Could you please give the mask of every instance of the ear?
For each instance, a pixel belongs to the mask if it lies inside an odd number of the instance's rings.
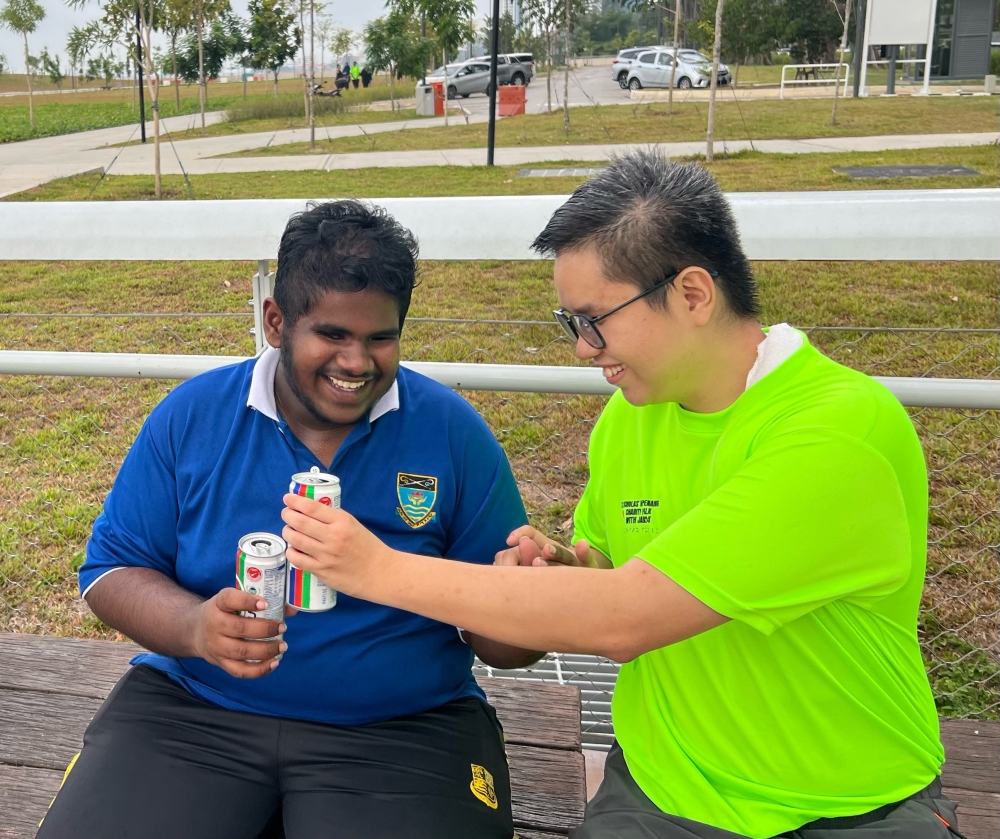
[[[265,339],[271,347],[280,348],[284,326],[284,317],[274,297],[267,297],[263,304],[263,315],[262,319]]]
[[[673,284],[683,303],[683,310],[688,314],[695,326],[704,326],[709,322],[718,304],[718,291],[712,278],[706,270],[697,266],[692,266],[682,270]]]

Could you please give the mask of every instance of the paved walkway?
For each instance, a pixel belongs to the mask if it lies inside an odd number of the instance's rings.
[[[370,152],[339,154],[223,158],[203,156],[197,158],[182,156],[187,174],[238,173],[268,171],[291,171],[434,166],[480,166],[485,164],[486,148],[467,149]],[[867,151],[981,145],[999,141],[1000,132],[969,134],[896,135],[810,139],[716,142],[716,153],[734,152],[752,148],[763,152],[792,154],[826,152]],[[562,160],[585,161],[601,161],[632,149],[655,148],[663,154],[673,157],[705,153],[704,141],[652,144],[614,144],[525,147],[498,147],[495,151],[495,163],[504,166]],[[129,175],[150,174],[152,161],[135,154],[118,160],[111,174]],[[164,173],[179,174],[180,169],[175,158],[164,155],[162,163]],[[200,141],[203,151],[212,151],[223,144],[211,144],[211,139],[223,140],[228,138],[211,138]],[[262,145],[258,142],[242,148],[254,148]],[[250,137],[242,137],[241,141],[250,142]]]
[[[309,140],[308,128],[272,132],[189,138],[172,143],[161,141],[161,169],[164,174],[180,174],[182,170],[194,174],[351,169],[371,167],[472,166],[485,164],[486,148],[420,151],[225,158],[218,155]],[[131,125],[41,139],[0,145],[0,197],[29,189],[54,179],[100,170],[112,175],[153,175],[153,144],[110,147],[136,139],[136,126]],[[752,148],[763,152],[796,153],[860,151],[978,145],[999,141],[998,132],[967,134],[894,135],[797,140],[720,141],[715,145],[718,154]],[[495,159],[499,165],[516,165],[558,160],[599,161],[633,148],[649,148],[651,144],[605,144],[528,147],[497,147]],[[443,117],[379,123],[317,127],[317,137],[327,139],[443,126]],[[664,155],[677,156],[703,153],[704,141],[654,144]],[[197,127],[200,118],[196,114],[165,119],[166,130],[176,133]],[[451,115],[450,122],[461,124],[486,121],[485,114]],[[209,113],[206,121],[213,123],[223,120],[223,113]]]

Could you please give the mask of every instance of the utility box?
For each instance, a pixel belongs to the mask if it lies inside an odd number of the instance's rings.
[[[505,116],[521,115],[525,114],[526,104],[526,87],[521,85],[505,85],[498,87],[497,91],[498,97],[497,103],[499,116]]]
[[[435,95],[434,88],[430,85],[425,85],[417,84],[415,91],[415,105],[416,115],[421,116],[434,116],[435,112]]]

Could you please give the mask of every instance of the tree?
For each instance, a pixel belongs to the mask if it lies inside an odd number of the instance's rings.
[[[544,38],[547,69],[547,112],[552,113],[552,71],[553,67],[552,54],[552,46],[555,31],[562,16],[562,0],[522,0],[521,8],[522,14],[522,19],[539,28]]]
[[[254,66],[271,71],[274,75],[274,97],[278,97],[278,74],[281,68],[288,59],[295,55],[299,45],[300,34],[295,24],[295,14],[287,9],[280,0],[249,0],[250,25],[249,32],[250,50]]]
[[[368,65],[373,72],[388,72],[392,106],[395,110],[395,98],[394,81],[398,75],[417,76],[422,74],[435,49],[435,40],[420,35],[420,25],[413,10],[397,7],[391,7],[388,14],[369,23],[366,27],[363,34]]]
[[[75,76],[83,75],[89,53],[98,40],[98,34],[96,30],[96,22],[92,22],[85,27],[73,27],[70,32],[67,41],[66,49],[71,78],[71,85],[75,88]]]
[[[23,37],[29,100],[29,119],[31,127],[35,126],[33,107],[33,92],[31,82],[31,59],[28,43],[28,35],[35,31],[39,22],[45,18],[45,9],[35,0],[6,0],[0,11],[0,27],[9,29]]]
[[[748,63],[758,57],[769,56],[771,51],[784,42],[783,35],[786,28],[784,3],[771,0],[727,0],[726,13],[722,22],[721,53],[736,64],[734,84],[738,81],[739,65]],[[708,4],[700,5],[699,16],[689,30],[690,35],[699,48],[711,47],[714,42],[714,11]]]
[[[46,46],[39,57],[41,67],[53,85],[60,89],[65,77],[61,69],[61,64],[58,55],[54,56],[50,55]]]
[[[6,56],[0,52],[0,76],[2,76],[5,72],[9,72],[9,65]]]
[[[162,28],[170,43],[170,50],[168,56],[170,61],[175,95],[175,109],[180,112],[180,94],[178,81],[178,59],[177,44],[179,37],[193,25],[194,17],[194,7],[193,0],[164,0],[162,14]]]
[[[153,32],[161,28],[162,6],[163,0],[101,0],[102,13],[98,31],[100,39],[109,51],[113,43],[125,47],[127,57],[138,66],[141,62],[153,114],[154,165],[154,192],[157,199],[162,197],[159,100],[160,80],[152,42]],[[87,4],[88,0],[66,0],[72,8],[81,8]]]
[[[188,34],[182,45],[182,51],[175,56],[177,70],[184,81],[191,83],[199,81],[202,69],[207,78],[216,78],[221,72],[226,61],[231,57],[239,54],[243,38],[242,21],[228,9],[219,20],[214,21],[202,41],[200,51],[196,33]]]
[[[780,10],[782,29],[779,37],[787,44],[794,63],[819,63],[832,58],[833,49],[841,33],[842,19],[836,7],[827,0],[782,0]]]
[[[202,135],[206,134],[205,114],[207,101],[207,80],[204,64],[204,45],[205,23],[216,20],[229,10],[229,0],[194,0],[194,20],[196,28],[199,52],[199,98]]]
[[[717,87],[721,48],[723,19],[723,9],[725,0],[718,0],[715,21],[715,33],[713,49],[712,75],[710,85],[710,91],[708,113],[706,160],[710,162],[714,160],[714,125]]]
[[[443,67],[447,67],[447,56],[456,54],[462,45],[474,42],[476,35],[474,20],[476,5],[475,0],[402,0],[397,4],[403,9],[409,9],[410,13],[418,11],[424,15],[427,21],[432,22],[436,36],[437,48],[441,54]],[[445,70],[445,92],[444,123],[448,126],[447,87],[447,74]]]
[[[112,80],[124,71],[124,62],[115,61],[112,55],[103,54],[97,57],[89,59],[86,67],[85,78],[89,81],[100,79],[104,80],[104,89],[110,89]]]
[[[838,63],[834,83],[834,99],[831,120],[831,125],[836,125],[838,100],[838,95],[840,84],[840,80],[841,68],[844,63],[844,54],[846,49],[849,32],[850,17],[851,7],[853,0],[845,0],[844,4],[845,8],[843,17],[844,25],[839,52]],[[836,7],[836,0],[831,0],[837,10],[838,14],[840,14],[839,8]]]
[[[321,15],[318,20],[315,31],[316,37],[319,43],[321,52],[320,71],[321,81],[324,81],[325,61],[325,50],[327,45],[331,43],[335,31],[337,27],[333,18],[327,15]]]
[[[500,54],[514,52],[514,41],[517,31],[511,12],[508,10],[500,17],[498,29],[498,46]],[[489,54],[492,47],[492,17],[488,14],[484,19],[483,36],[481,42]]]

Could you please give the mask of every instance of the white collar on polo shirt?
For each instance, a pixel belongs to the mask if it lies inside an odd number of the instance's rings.
[[[274,380],[280,356],[279,350],[269,346],[257,359],[253,370],[247,406],[254,409],[275,421],[279,420],[274,391]],[[398,382],[394,380],[389,390],[371,407],[368,421],[372,423],[380,417],[389,412],[400,409]]]

